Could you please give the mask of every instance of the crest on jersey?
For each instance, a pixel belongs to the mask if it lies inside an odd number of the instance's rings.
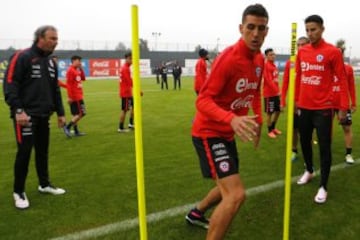
[[[320,54],[316,56],[316,61],[318,62],[322,62],[324,58],[325,57],[321,54]]]
[[[230,167],[230,166],[229,162],[225,161],[222,161],[219,165],[220,170],[225,173],[229,171]]]
[[[261,67],[256,67],[255,72],[257,77],[260,77],[261,75],[262,70]]]

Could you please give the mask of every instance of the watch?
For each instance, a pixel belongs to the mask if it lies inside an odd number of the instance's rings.
[[[15,112],[17,113],[15,114],[20,114],[24,112],[25,111],[21,108],[17,108]]]

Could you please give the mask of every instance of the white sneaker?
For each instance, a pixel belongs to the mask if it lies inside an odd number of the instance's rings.
[[[120,133],[125,133],[131,131],[128,129],[123,129],[119,128],[117,131]]]
[[[21,193],[22,194],[16,193],[14,191],[13,195],[15,203],[15,207],[19,209],[25,209],[29,207],[29,202],[26,196],[25,192]]]
[[[296,161],[298,159],[297,154],[296,152],[292,152],[291,157],[292,162]]]
[[[351,164],[355,163],[354,162],[354,160],[352,156],[350,155],[352,154],[347,154],[345,157],[345,159],[346,163]]]
[[[311,173],[307,171],[305,171],[303,175],[298,179],[297,184],[299,185],[303,185],[308,183],[313,178],[315,174],[313,173]]]
[[[325,203],[327,199],[327,191],[322,187],[320,187],[314,199],[315,202],[318,203]]]
[[[134,125],[132,124],[128,124],[128,128],[133,129],[134,129]]]
[[[64,189],[55,187],[50,185],[49,186],[43,187],[39,186],[38,188],[39,192],[44,193],[49,193],[55,195],[60,195],[65,193],[66,191]]]

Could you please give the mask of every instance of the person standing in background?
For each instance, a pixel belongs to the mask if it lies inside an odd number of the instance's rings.
[[[344,132],[345,150],[345,162],[349,164],[353,164],[354,160],[352,156],[352,142],[353,138],[352,125],[352,115],[356,110],[356,98],[355,83],[354,72],[352,66],[344,62],[345,66],[345,70],[347,78],[348,92],[351,100],[350,109],[348,109],[345,120],[339,122],[342,127]],[[335,102],[339,103],[339,96],[340,88],[338,79],[335,75],[333,90],[335,94]],[[336,46],[338,47],[344,56],[345,49],[345,45],[341,44],[341,41],[339,41]],[[338,114],[339,110],[339,106],[335,106],[335,113]]]
[[[333,111],[336,104],[339,108],[339,117],[341,122],[345,119],[346,113],[349,108],[349,102],[347,81],[343,59],[340,50],[333,45],[328,43],[323,39],[322,35],[325,29],[322,18],[318,15],[310,15],[305,20],[305,29],[310,42],[298,50],[295,67],[296,73],[295,100],[299,116],[299,127],[300,141],[306,168],[303,175],[298,179],[297,184],[302,185],[307,184],[314,176],[313,162],[312,139],[313,130],[315,129],[319,143],[320,153],[320,169],[321,177],[318,191],[314,198],[315,203],[324,203],[327,201],[328,187],[328,182],[332,160],[331,143]],[[333,101],[333,94],[334,75],[337,76],[340,89],[339,95],[340,99],[338,104]]]
[[[276,128],[276,124],[280,113],[280,99],[279,78],[278,80],[279,75],[279,71],[274,62],[276,57],[275,53],[272,48],[265,49],[265,57],[266,59],[264,68],[263,79],[264,79],[263,84],[264,110],[266,114],[266,121],[268,129],[268,136],[271,138],[276,138],[276,136],[281,134],[281,131]]]
[[[173,72],[174,84],[174,90],[176,90],[177,88],[177,84],[178,86],[179,91],[180,89],[181,91],[181,79],[182,69],[180,65],[179,65],[177,61],[175,61],[172,74]]]
[[[289,84],[290,72],[290,63],[291,65],[290,59],[288,59],[285,65],[285,69],[284,70],[282,88],[281,93],[280,106],[282,111],[285,108],[286,104],[286,98]],[[296,107],[294,110],[293,132],[292,145],[292,153],[291,160],[293,161],[297,160],[298,150],[297,148],[299,135],[298,130],[298,115],[296,112]],[[297,43],[297,47],[298,49],[304,45],[309,43],[309,39],[307,37],[303,36],[298,38]]]
[[[86,114],[86,109],[85,104],[83,98],[83,84],[82,82],[86,80],[84,71],[83,70],[81,61],[82,57],[75,55],[71,57],[71,65],[68,69],[66,75],[66,81],[68,98],[68,102],[70,106],[72,117],[71,121],[64,127],[64,131],[67,136],[71,138],[70,130],[72,126],[74,129],[74,136],[82,136],[86,134],[79,131],[78,127],[78,123]]]
[[[131,129],[134,129],[133,116],[134,116],[133,109],[133,85],[130,68],[132,64],[132,54],[133,53],[129,52],[124,55],[125,59],[125,63],[121,68],[120,72],[119,93],[121,100],[121,110],[119,124],[118,132],[121,133],[128,132],[130,128]],[[129,129],[124,129],[124,125],[126,114],[129,110],[130,112],[130,116],[128,125]]]
[[[194,89],[197,95],[199,94],[201,88],[205,82],[208,76],[207,65],[206,61],[209,60],[208,52],[206,49],[202,48],[199,51],[199,57],[195,66],[195,74]]]

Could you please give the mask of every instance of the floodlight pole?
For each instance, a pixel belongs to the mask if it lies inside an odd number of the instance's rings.
[[[158,50],[157,47],[157,43],[158,37],[162,36],[161,35],[161,32],[152,32],[152,35],[155,39],[155,45],[153,50],[157,51]]]

